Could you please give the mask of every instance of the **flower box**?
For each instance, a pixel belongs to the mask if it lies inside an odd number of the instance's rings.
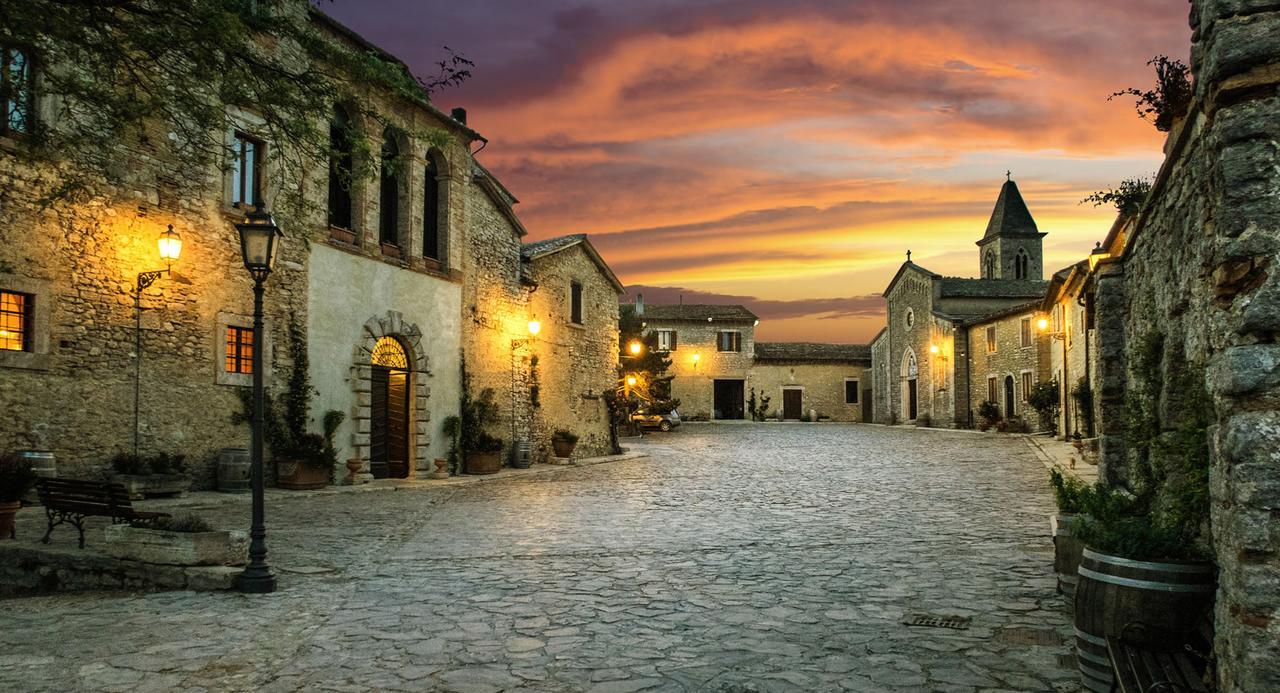
[[[353,230],[334,226],[330,226],[330,239],[341,244],[354,246],[356,241],[356,235]]]
[[[110,555],[117,558],[155,564],[189,566],[212,565],[245,565],[248,561],[249,536],[245,531],[176,532],[123,525],[111,525],[104,529],[104,550]]]
[[[381,254],[386,257],[397,259],[401,258],[402,255],[400,247],[397,245],[384,242],[380,244]]]
[[[123,485],[131,500],[137,500],[145,498],[161,496],[180,496],[189,490],[192,481],[190,476],[183,474],[152,474],[146,475],[120,474],[113,474],[112,480]]]

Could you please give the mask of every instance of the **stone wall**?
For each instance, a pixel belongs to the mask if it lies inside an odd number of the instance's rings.
[[[952,405],[945,400],[946,372],[935,367],[941,362],[934,360],[934,368],[930,368],[930,346],[936,337],[935,332],[949,330],[949,325],[933,316],[934,287],[933,276],[912,265],[908,265],[905,272],[886,297],[888,302],[888,326],[884,355],[887,361],[888,385],[887,407],[889,423],[905,423],[911,420],[904,402],[907,383],[911,376],[917,380],[917,414],[929,414],[932,425],[948,426],[952,423]],[[914,363],[915,375],[909,376],[910,363]],[[952,346],[952,339],[947,339],[948,348]]]
[[[580,436],[573,456],[589,457],[610,454],[608,410],[601,394],[616,387],[618,355],[618,292],[580,244],[528,261],[528,273],[538,287],[531,296],[530,310],[541,321],[541,330],[533,345],[533,353],[537,355],[537,376],[540,403],[533,409],[535,456],[544,461],[550,454],[550,440],[555,430],[566,429]],[[570,289],[572,281],[582,285],[583,324],[571,324]]]
[[[879,424],[891,424],[889,393],[888,351],[887,329],[878,334],[871,344],[872,362],[868,375],[872,382],[872,421]]]
[[[1212,537],[1220,573],[1215,626],[1219,684],[1224,691],[1280,690],[1280,412],[1280,261],[1280,63],[1280,3],[1264,0],[1195,0],[1191,15],[1196,102],[1188,118],[1171,133],[1168,157],[1120,266],[1108,268],[1105,283],[1123,274],[1123,318],[1117,321],[1117,293],[1110,290],[1098,309],[1104,362],[1122,333],[1129,363],[1143,336],[1157,330],[1165,336],[1164,366],[1184,359],[1190,368],[1204,368],[1216,415],[1211,466]],[[1113,480],[1125,479],[1125,460],[1104,450],[1104,472]],[[1103,395],[1113,407],[1120,396],[1113,373],[1103,373]],[[1163,393],[1174,402],[1178,393]]]
[[[1037,413],[1026,401],[1028,393],[1024,387],[1022,373],[1029,372],[1035,384],[1048,378],[1049,348],[1058,341],[1035,333],[1035,310],[1025,311],[966,326],[968,342],[971,346],[967,373],[971,388],[969,404],[976,423],[979,405],[990,398],[988,382],[994,377],[996,390],[996,401],[1004,417],[1014,416],[1022,418],[1034,430],[1038,428],[1039,418]],[[1012,414],[1006,410],[1005,391],[1007,377],[1013,379],[1014,407]],[[1022,346],[1021,333],[1023,320],[1031,320],[1031,338],[1028,346]],[[989,327],[994,327],[996,334],[996,352],[989,351],[987,337]]]
[[[671,365],[667,373],[674,376],[672,383],[672,397],[681,401],[679,410],[684,417],[711,417],[714,410],[714,379],[735,379],[748,380],[754,360],[754,326],[752,322],[719,320],[712,322],[689,321],[647,322],[646,332],[658,329],[674,329],[677,333],[677,350],[670,352]],[[736,330],[742,333],[740,352],[719,352],[717,344],[717,336],[720,330]],[[747,381],[744,391],[744,401],[751,384]],[[699,356],[697,362],[692,358],[695,353]]]
[[[758,397],[765,394],[771,398],[769,408],[770,416],[782,419],[784,390],[797,389],[801,391],[801,408],[804,413],[815,411],[819,416],[842,422],[863,422],[864,407],[870,407],[866,396],[871,387],[867,366],[861,363],[755,362],[749,374],[748,394],[753,387]],[[845,379],[858,380],[858,402],[851,404],[845,402]]]

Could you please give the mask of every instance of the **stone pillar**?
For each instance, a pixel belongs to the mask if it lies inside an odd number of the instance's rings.
[[[1095,317],[1096,348],[1089,353],[1094,362],[1090,366],[1097,384],[1096,395],[1098,416],[1095,422],[1099,456],[1099,478],[1111,483],[1120,483],[1124,476],[1126,454],[1124,440],[1124,402],[1127,379],[1127,368],[1125,356],[1125,325],[1127,306],[1124,290],[1124,274],[1122,265],[1110,262],[1098,264],[1096,276]]]

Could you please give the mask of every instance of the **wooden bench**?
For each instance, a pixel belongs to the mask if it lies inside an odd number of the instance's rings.
[[[1107,637],[1107,647],[1115,676],[1112,691],[1124,693],[1207,693],[1210,689],[1203,683],[1212,641],[1212,624],[1205,618],[1197,630],[1174,639],[1171,645],[1164,647],[1153,647],[1145,643],[1150,642],[1149,638],[1132,636],[1140,634],[1148,628],[1142,623],[1128,624],[1120,637]]]
[[[128,492],[122,484],[113,482],[51,478],[44,478],[37,482],[38,497],[45,508],[48,522],[48,529],[41,541],[48,545],[53,528],[64,522],[72,524],[79,532],[79,546],[82,550],[85,544],[83,521],[86,517],[94,516],[109,517],[113,523],[150,523],[169,514],[137,511],[132,507]]]

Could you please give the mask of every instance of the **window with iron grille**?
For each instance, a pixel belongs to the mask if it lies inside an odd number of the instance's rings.
[[[741,352],[741,333],[737,331],[720,331],[718,337],[718,351],[725,352]]]
[[[265,146],[262,141],[241,132],[236,132],[232,142],[233,152],[231,194],[231,203],[241,206],[252,206],[262,200],[262,165],[265,159]]]
[[[226,326],[226,354],[225,369],[228,373],[245,374],[251,374],[253,370],[254,345],[252,328],[236,326]]]
[[[0,125],[0,135],[11,136],[29,134],[32,123],[32,73],[29,54],[24,50],[11,47],[3,48],[0,58],[0,98],[5,106],[5,116]]]
[[[993,325],[986,328],[986,345],[987,353],[995,353],[997,350],[997,333],[996,326]]]
[[[579,325],[583,324],[583,286],[577,282],[571,282],[571,322]]]
[[[33,296],[27,294],[0,290],[0,350],[15,351],[32,351],[32,322]]]

